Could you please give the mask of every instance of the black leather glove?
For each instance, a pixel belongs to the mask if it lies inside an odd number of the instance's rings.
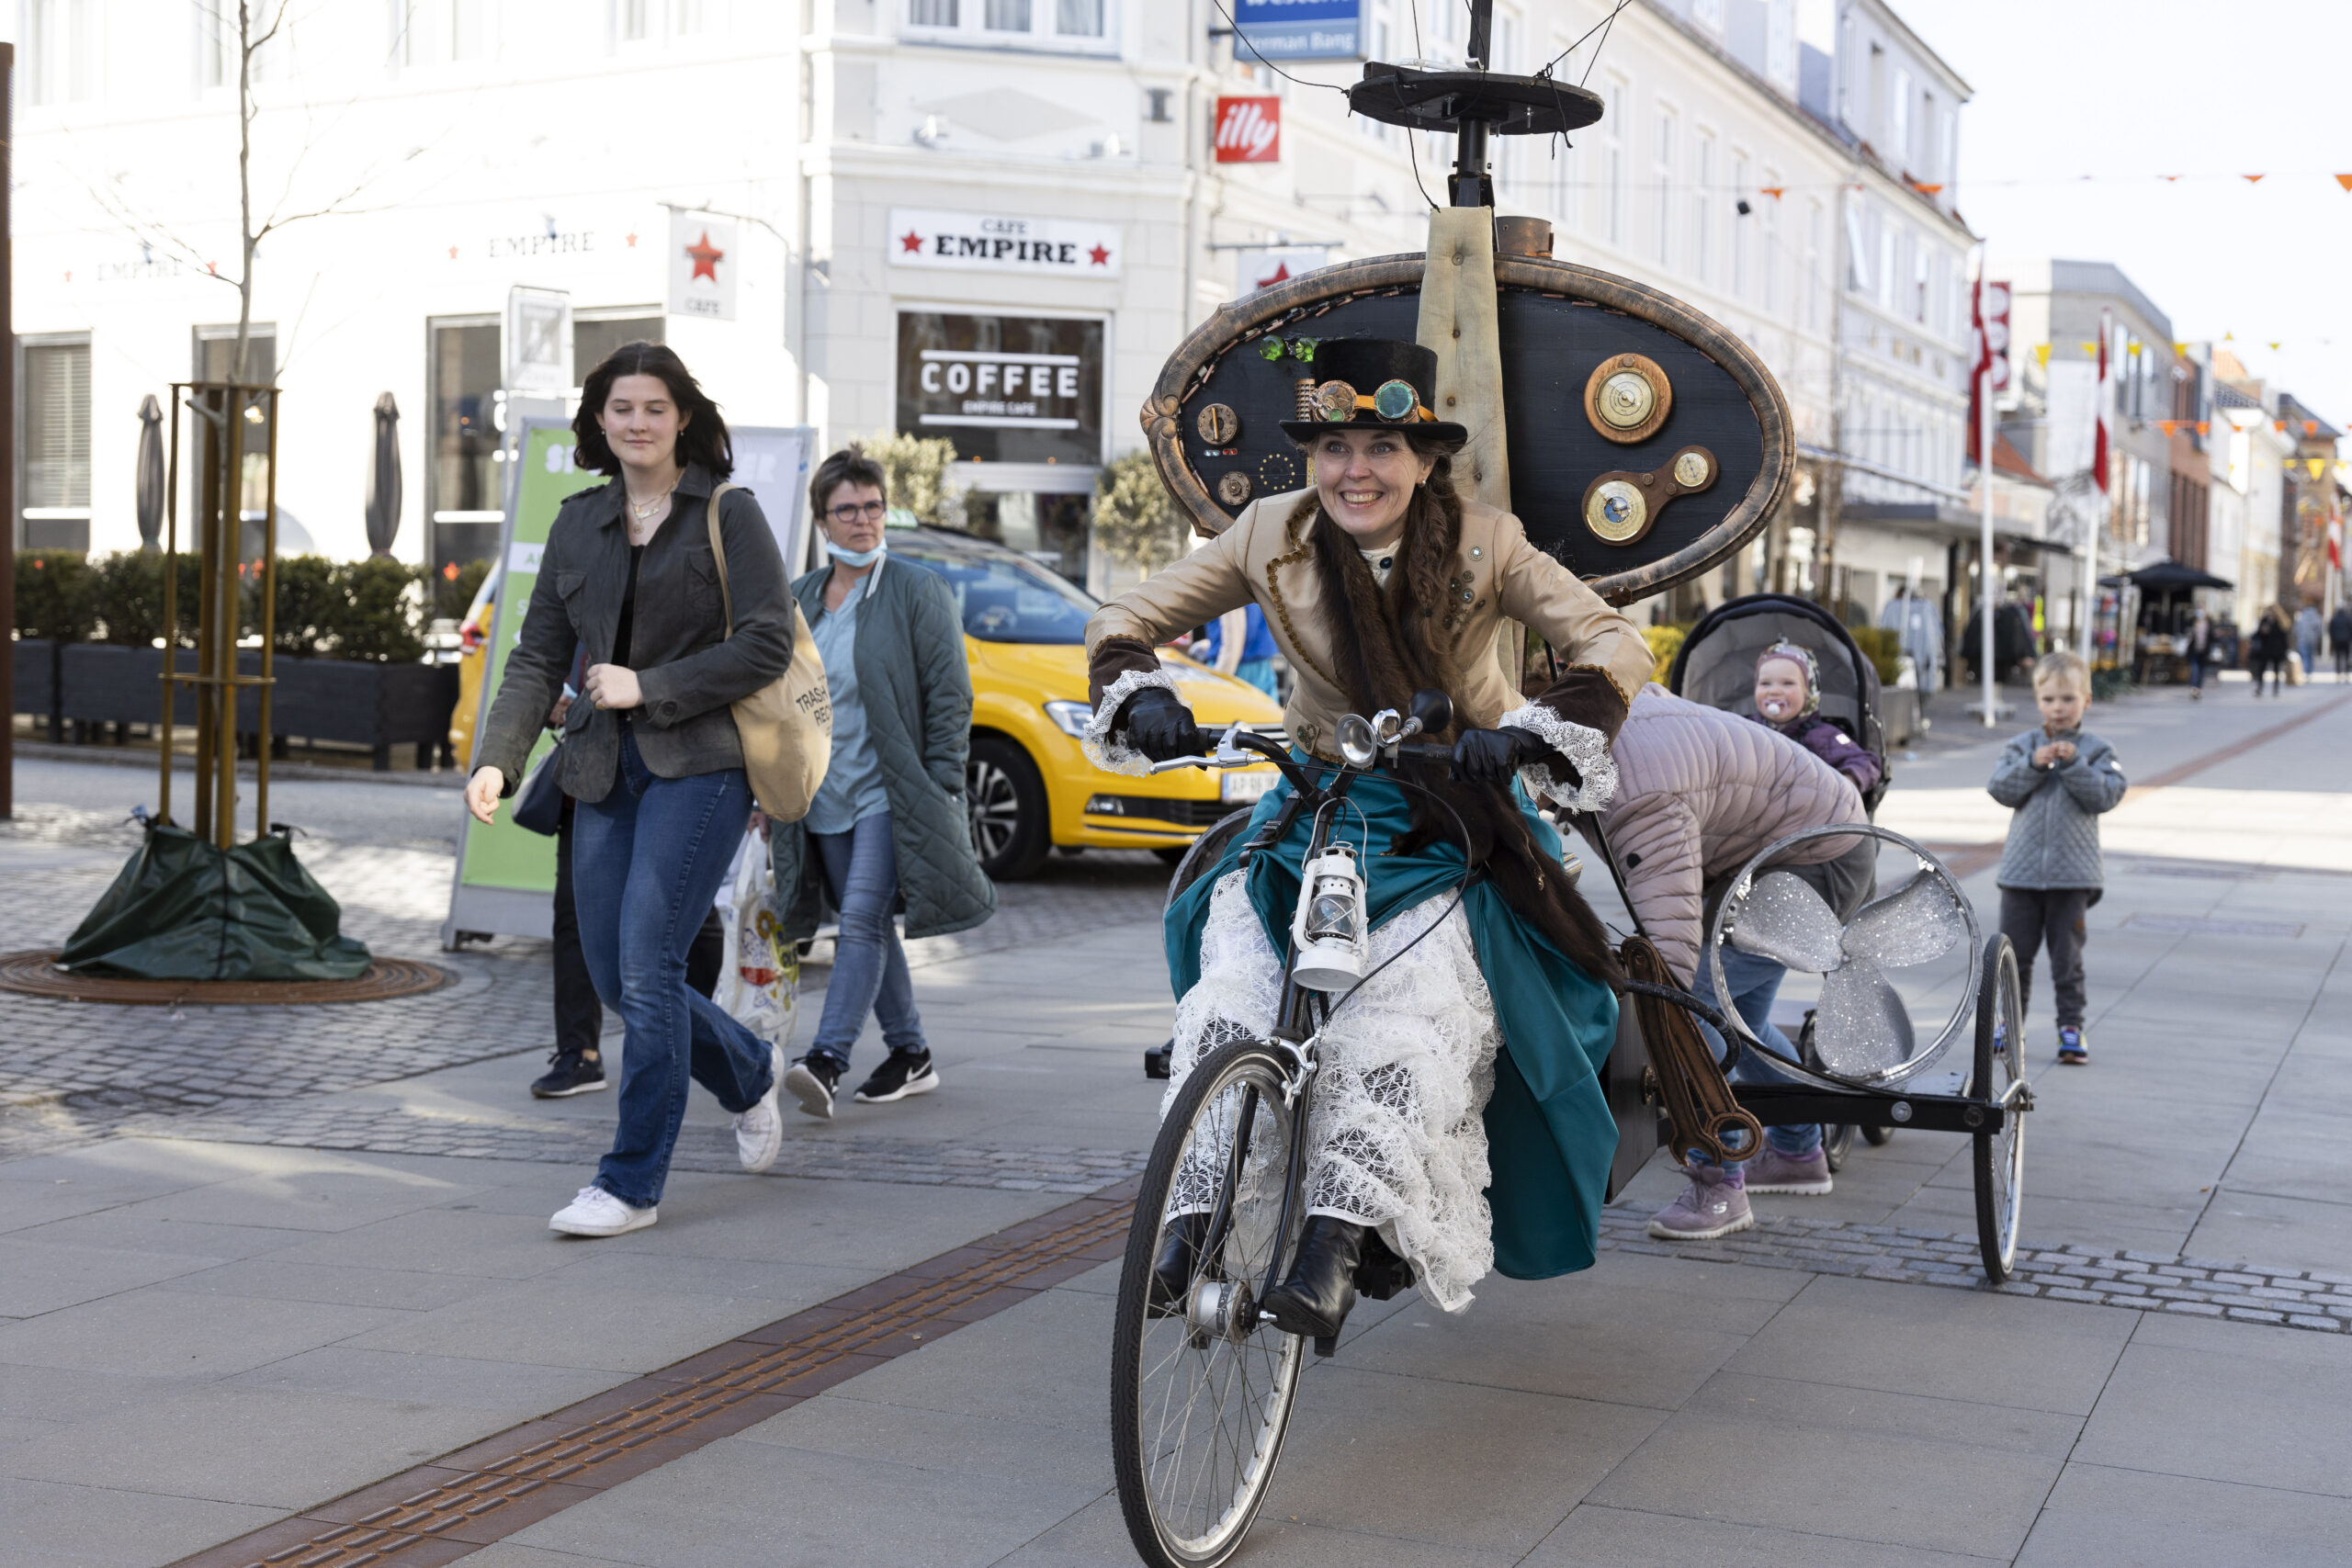
[[[1545,741],[1533,732],[1518,727],[1497,729],[1471,729],[1461,733],[1453,750],[1453,772],[1459,780],[1507,784],[1521,766],[1545,757],[1551,750]]]
[[[1154,761],[1204,753],[1210,742],[1193,724],[1192,713],[1173,693],[1160,687],[1145,687],[1127,701],[1121,720],[1128,745]]]

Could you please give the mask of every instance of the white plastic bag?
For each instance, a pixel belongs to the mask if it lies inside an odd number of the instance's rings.
[[[756,835],[748,835],[738,854],[730,889],[718,904],[726,937],[724,964],[713,1000],[762,1040],[782,1047],[789,1055],[795,1032],[799,966],[796,945],[779,939],[773,899],[774,877],[766,843]]]

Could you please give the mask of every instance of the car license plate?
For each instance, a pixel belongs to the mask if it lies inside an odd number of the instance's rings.
[[[1227,772],[1221,779],[1221,797],[1224,803],[1231,805],[1254,803],[1279,781],[1280,773],[1271,771],[1253,771],[1247,772]]]

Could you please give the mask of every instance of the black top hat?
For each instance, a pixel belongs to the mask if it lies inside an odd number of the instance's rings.
[[[1291,438],[1305,445],[1333,427],[1388,429],[1414,433],[1453,446],[1467,442],[1467,429],[1460,423],[1438,420],[1431,412],[1438,357],[1432,350],[1412,342],[1359,338],[1325,340],[1317,345],[1312,362],[1314,418],[1282,422],[1281,427]]]

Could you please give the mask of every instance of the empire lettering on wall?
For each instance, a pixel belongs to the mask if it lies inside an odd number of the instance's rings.
[[[892,265],[974,270],[1010,271],[1064,276],[1116,278],[1120,274],[1125,242],[1116,224],[993,213],[892,209],[886,253]]]

